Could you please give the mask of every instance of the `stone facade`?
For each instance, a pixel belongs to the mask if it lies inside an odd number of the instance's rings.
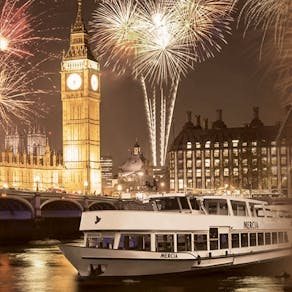
[[[82,18],[81,0],[78,0],[78,8],[76,20],[71,29],[69,50],[63,56],[61,67],[61,88],[62,110],[63,144],[63,152],[62,156],[51,151],[46,138],[41,131],[30,131],[27,135],[27,149],[22,150],[22,137],[16,137],[15,133],[5,140],[5,151],[1,154],[0,169],[0,183],[4,186],[12,188],[32,190],[44,190],[54,188],[63,188],[70,192],[85,192],[86,194],[101,193],[100,141],[100,66],[91,52],[89,45],[89,37]]]
[[[222,118],[222,111],[218,109],[218,115],[217,120],[213,123],[211,128],[208,127],[208,122],[206,120],[203,128],[201,124],[200,116],[197,116],[197,122],[195,126],[191,119],[191,112],[188,113],[188,119],[181,132],[176,138],[171,146],[168,154],[169,174],[169,180],[170,190],[182,192],[190,191],[195,192],[212,192],[220,190],[235,190],[251,192],[280,192],[283,194],[291,194],[291,160],[292,154],[291,150],[292,140],[291,134],[292,126],[286,125],[279,136],[280,124],[269,126],[264,125],[259,117],[258,108],[254,108],[254,115],[252,121],[244,127],[228,128]]]

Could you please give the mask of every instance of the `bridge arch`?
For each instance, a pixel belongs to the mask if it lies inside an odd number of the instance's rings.
[[[30,219],[34,218],[34,214],[35,214],[34,208],[29,201],[19,197],[9,195],[9,196],[4,197],[0,197],[0,219],[5,220],[21,220]]]
[[[112,204],[107,202],[95,202],[91,203],[88,207],[88,208],[90,211],[99,210],[114,210],[118,209]]]
[[[81,217],[81,214],[84,208],[83,207],[79,202],[67,199],[53,199],[43,202],[40,207],[42,217],[47,218],[72,218]]]

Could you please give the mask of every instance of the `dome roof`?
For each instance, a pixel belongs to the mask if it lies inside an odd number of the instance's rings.
[[[133,173],[138,172],[142,170],[144,166],[144,162],[142,160],[139,155],[133,155],[127,159],[120,168],[121,169],[123,173]]]

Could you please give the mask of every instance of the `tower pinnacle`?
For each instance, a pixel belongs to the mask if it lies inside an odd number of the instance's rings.
[[[69,49],[65,55],[64,54],[63,60],[67,60],[82,59],[86,58],[95,61],[95,58],[91,52],[88,39],[89,39],[88,33],[85,27],[85,25],[82,16],[82,0],[77,0],[77,13],[75,21],[73,25],[71,26],[70,45]]]
[[[86,33],[86,31],[82,16],[82,0],[78,0],[77,3],[78,4],[77,13],[76,19],[71,31],[73,33]]]

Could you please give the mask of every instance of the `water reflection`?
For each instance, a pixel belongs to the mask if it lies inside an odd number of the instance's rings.
[[[178,277],[170,276],[157,279],[146,279],[139,280],[133,279],[103,281],[105,280],[83,280],[78,278],[76,271],[60,252],[56,244],[53,245],[49,242],[43,242],[22,247],[10,247],[0,249],[0,292],[4,292],[57,291],[70,291],[74,292],[93,291],[135,291],[143,292],[154,291],[180,292],[189,291],[213,291],[256,292],[269,292],[292,291],[292,278],[274,277],[286,272],[292,275],[292,259],[282,261],[276,265],[269,265],[241,270],[236,270],[219,274],[207,274],[199,276]]]
[[[41,247],[39,248],[33,247],[20,250],[17,249],[12,252],[3,251],[0,254],[0,262],[5,264],[0,266],[0,291],[57,291],[75,291],[75,269],[69,265],[67,261],[59,251],[58,246],[53,246],[51,247]]]

